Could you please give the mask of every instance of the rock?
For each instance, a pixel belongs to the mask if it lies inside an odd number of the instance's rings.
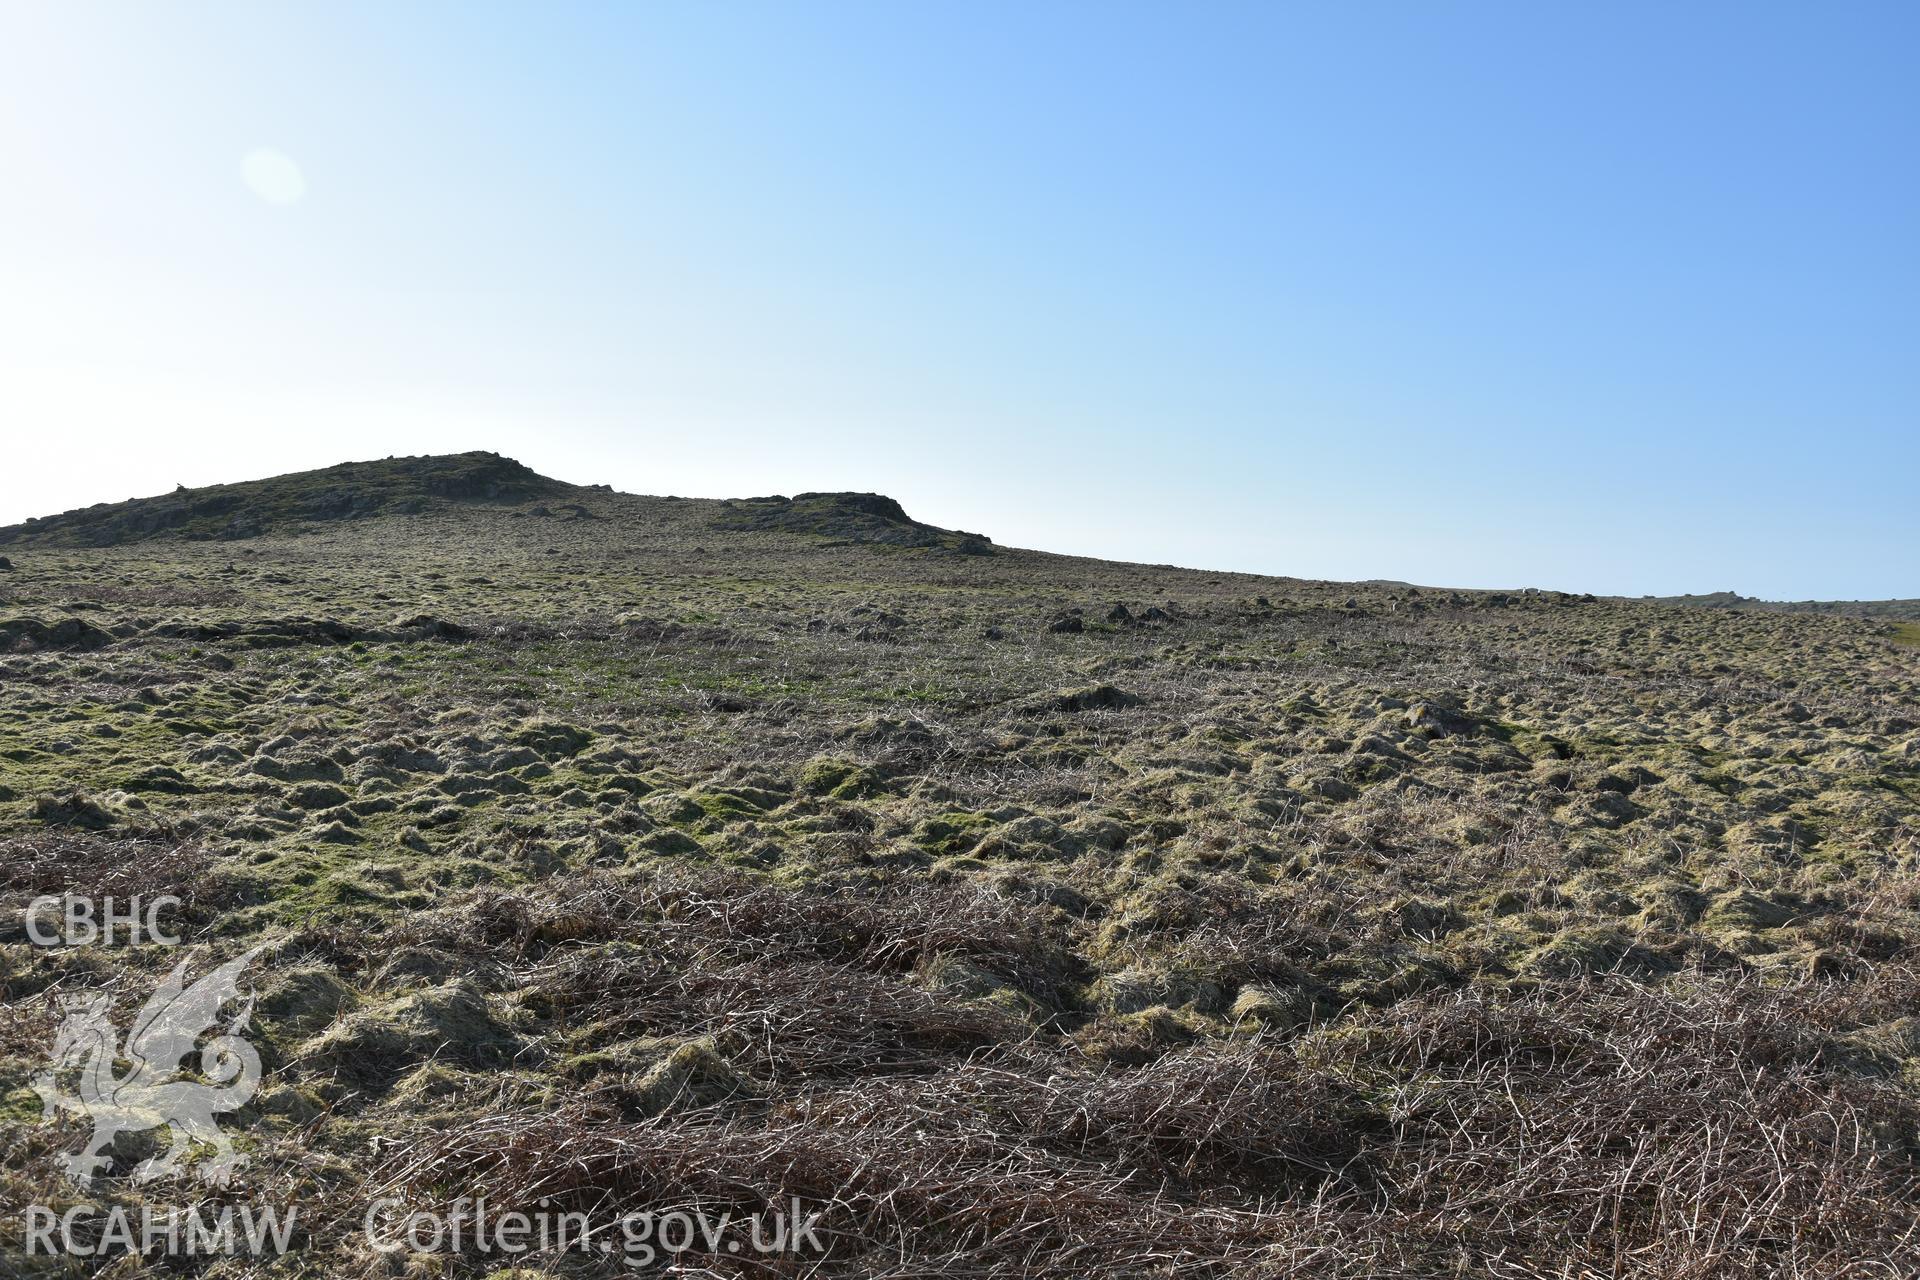
[[[1057,634],[1072,634],[1084,632],[1084,620],[1078,613],[1070,613],[1059,615],[1046,625],[1046,632]]]
[[[1406,718],[1408,726],[1415,731],[1434,737],[1464,736],[1473,734],[1478,726],[1476,721],[1459,709],[1432,702],[1419,702],[1409,708]]]
[[[1105,617],[1105,621],[1111,624],[1122,626],[1129,626],[1136,625],[1137,621],[1134,616],[1123,603],[1116,603]]]
[[[5,556],[0,556],[0,571],[12,571],[14,567],[10,559]]]

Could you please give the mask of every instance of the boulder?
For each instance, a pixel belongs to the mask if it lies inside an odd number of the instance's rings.
[[[1465,736],[1473,734],[1478,726],[1476,721],[1460,709],[1435,702],[1419,702],[1408,708],[1406,719],[1408,726],[1415,731],[1433,737]]]

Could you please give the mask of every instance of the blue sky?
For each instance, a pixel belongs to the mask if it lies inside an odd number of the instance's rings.
[[[1913,162],[1920,9],[1910,4],[855,4],[497,5],[15,3],[0,10],[0,522],[95,501],[386,454],[492,447],[565,479],[705,497],[848,487],[891,492],[922,518],[1049,550],[1306,576],[1641,592],[1730,589],[1782,598],[1920,595],[1920,171]]]

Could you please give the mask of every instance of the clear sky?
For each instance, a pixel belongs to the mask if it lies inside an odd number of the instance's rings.
[[[557,477],[642,492],[724,496],[830,488],[887,491],[920,518],[1047,550],[1308,576],[1636,593],[1731,589],[1778,598],[1920,596],[1920,9],[1914,3],[1160,3],[216,4],[0,2],[0,523],[97,501],[388,454],[495,448]]]

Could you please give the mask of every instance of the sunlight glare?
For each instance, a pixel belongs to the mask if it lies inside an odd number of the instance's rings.
[[[301,200],[307,190],[304,176],[293,160],[277,150],[263,147],[249,152],[242,161],[242,175],[248,187],[266,202],[279,205],[290,205]]]

